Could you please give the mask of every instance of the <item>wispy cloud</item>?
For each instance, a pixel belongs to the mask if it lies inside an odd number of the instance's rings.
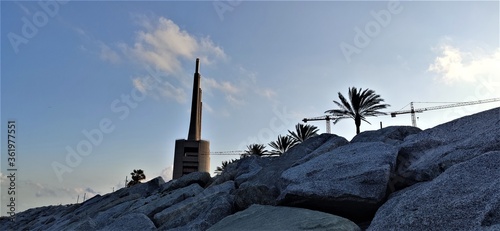
[[[446,43],[444,43],[437,48],[439,54],[434,61],[434,63],[430,64],[428,71],[436,73],[439,75],[439,80],[443,81],[448,84],[459,82],[467,82],[471,83],[476,82],[482,78],[491,78],[500,79],[500,47],[494,50],[488,51],[478,48],[472,51],[466,51]]]
[[[227,94],[236,94],[240,92],[241,92],[241,89],[240,88],[235,86],[234,84],[227,81],[225,81],[219,82],[212,78],[206,77],[205,76],[202,80],[202,85],[205,89],[210,90],[213,88],[221,91]]]
[[[73,188],[61,187],[57,187],[46,184],[38,183],[27,180],[22,182],[26,188],[34,193],[35,197],[40,198],[59,198],[57,197],[66,198],[71,198],[75,199],[79,194],[83,200],[84,193],[87,199],[93,197],[99,193],[91,188],[89,187],[77,187]]]
[[[172,84],[166,80],[156,79],[150,76],[139,76],[141,77],[136,77],[132,79],[133,85],[136,89],[143,93],[147,94],[157,99],[163,98],[167,98],[172,99],[181,104],[187,102],[188,98],[188,95],[185,88],[181,87],[182,86],[177,87]]]
[[[185,103],[188,99],[188,89],[191,85],[189,84],[188,71],[183,69],[183,62],[186,61],[192,62],[195,58],[200,58],[203,65],[210,65],[222,60],[226,60],[227,56],[222,48],[216,45],[208,36],[204,37],[197,37],[182,29],[176,24],[172,20],[162,17],[155,19],[144,16],[135,16],[137,23],[141,28],[136,34],[135,42],[132,46],[126,45],[121,46],[124,52],[145,65],[155,68],[159,74],[153,78],[147,77],[137,77],[132,80],[134,85],[139,91],[158,97],[174,99],[177,103]],[[232,84],[228,82],[219,82],[214,79],[209,79],[206,85],[202,84],[202,87],[212,88],[230,94],[237,91],[236,87]],[[207,82],[207,78],[202,78],[204,82]]]
[[[172,179],[173,171],[173,166],[171,165],[167,167],[161,171],[160,175],[164,180],[166,182],[171,180]]]
[[[176,24],[172,20],[162,17],[157,20],[152,20],[145,17],[140,17],[141,22],[138,24],[143,26],[142,30],[137,32],[136,41],[133,46],[128,48],[138,59],[167,73],[172,74],[182,72],[181,64],[183,60],[187,60],[191,61],[198,56],[204,63],[209,64],[221,59],[226,59],[227,57],[222,48],[218,46],[208,37],[197,37],[182,29]]]
[[[108,46],[103,43],[101,43],[100,52],[100,56],[99,56],[101,60],[110,62],[116,64],[120,62],[121,60],[121,59],[119,55],[116,51],[113,50]]]
[[[243,99],[239,99],[231,95],[227,95],[226,97],[226,101],[231,105],[234,107],[241,106],[242,106],[246,103],[245,102]]]

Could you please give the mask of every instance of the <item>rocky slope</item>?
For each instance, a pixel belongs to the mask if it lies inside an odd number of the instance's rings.
[[[166,183],[159,177],[148,182],[101,196],[94,197],[80,204],[34,208],[18,214],[16,222],[11,222],[6,217],[0,218],[0,230],[338,230],[500,230],[500,107],[488,111],[465,117],[422,131],[413,127],[388,127],[380,130],[361,133],[350,142],[336,135],[324,134],[308,140],[279,157],[267,158],[251,157],[242,159],[228,166],[221,175],[211,178],[208,173],[194,173]]]

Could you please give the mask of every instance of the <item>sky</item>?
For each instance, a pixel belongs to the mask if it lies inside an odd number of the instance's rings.
[[[171,179],[175,139],[187,139],[193,76],[196,58],[200,58],[200,72],[202,76],[203,104],[202,138],[211,142],[211,152],[244,150],[246,145],[254,143],[266,144],[285,134],[304,118],[325,115],[325,110],[337,108],[332,101],[338,99],[338,92],[347,95],[349,87],[372,89],[391,105],[385,112],[408,110],[411,101],[417,108],[500,97],[497,90],[500,86],[499,1],[366,1],[328,1],[312,2],[290,1],[90,1],[49,1],[45,2],[1,1],[1,102],[0,215],[7,216],[8,190],[10,182],[8,167],[8,121],[15,121],[16,129],[15,189],[16,211],[47,205],[75,203],[98,194],[102,195],[124,187],[125,178],[134,169],[143,169],[148,180],[161,175],[166,181]],[[417,113],[417,126],[426,129],[457,118],[500,106],[499,102]],[[361,131],[375,130],[382,126],[411,125],[410,114],[393,117],[387,116],[373,117],[361,125]],[[332,132],[350,140],[356,134],[353,120],[342,120],[332,126]],[[239,158],[231,155],[211,155],[211,172],[225,160]],[[325,133],[325,121],[310,122]]]

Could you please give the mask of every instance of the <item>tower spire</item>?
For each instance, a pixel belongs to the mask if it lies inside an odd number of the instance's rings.
[[[189,131],[188,136],[188,140],[201,140],[201,122],[202,108],[201,97],[202,93],[200,85],[200,81],[201,77],[199,73],[199,58],[197,58],[196,61],[195,74],[194,72],[193,91],[192,98],[191,113]]]

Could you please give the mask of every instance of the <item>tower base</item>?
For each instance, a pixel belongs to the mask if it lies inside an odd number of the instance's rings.
[[[192,172],[210,172],[210,142],[205,140],[190,140],[180,139],[175,141],[175,153],[174,157],[173,178],[174,179],[180,178],[182,176],[188,174]]]

